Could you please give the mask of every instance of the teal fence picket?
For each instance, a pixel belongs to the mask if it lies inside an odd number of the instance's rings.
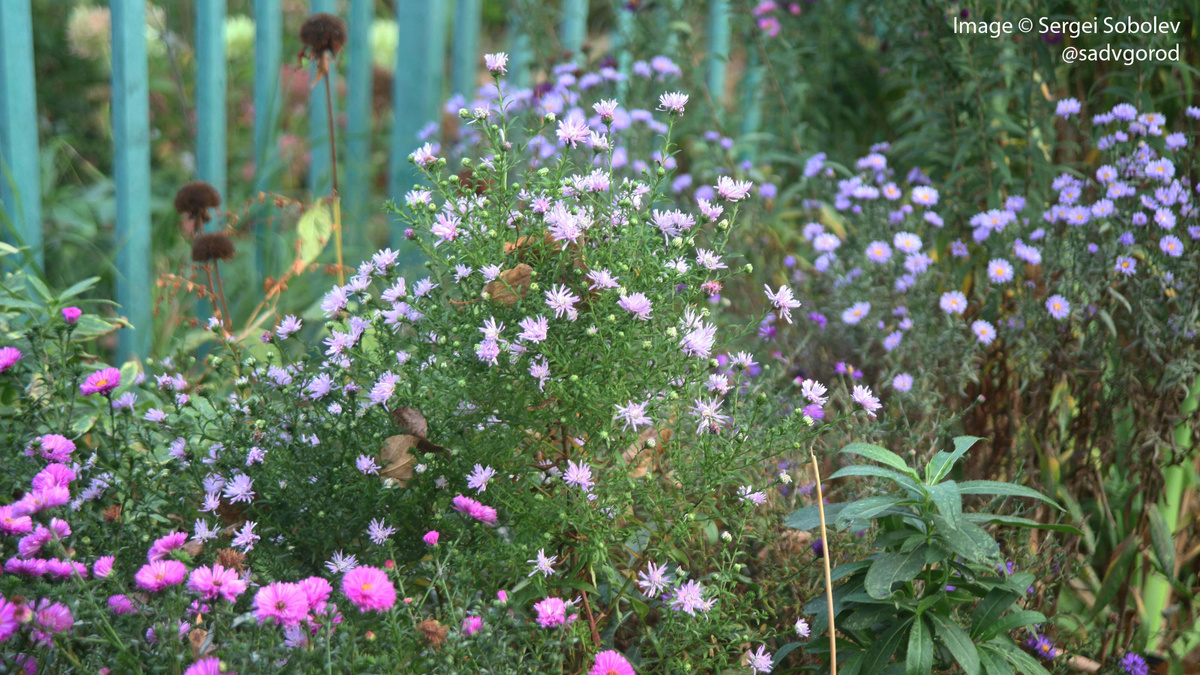
[[[525,30],[525,22],[522,13],[515,8],[510,8],[508,26],[508,50],[509,58],[507,78],[509,91],[513,91],[528,86],[530,73],[531,49],[529,37]]]
[[[454,37],[452,55],[452,93],[462,94],[469,103],[474,97],[477,86],[477,76],[479,68],[479,39],[482,15],[482,0],[457,0],[455,10]]]
[[[32,261],[40,268],[43,263],[40,176],[33,46],[33,32],[29,0],[0,0],[0,159],[0,198],[7,223],[0,217],[0,239],[29,247]]]
[[[310,89],[309,132],[311,156],[309,176],[309,188],[314,196],[328,195],[332,179],[329,143],[329,117],[327,110],[324,83]],[[337,14],[337,0],[311,0],[311,13]],[[335,122],[337,113],[337,79],[336,68],[331,67],[329,75],[333,100],[332,107]],[[317,65],[312,65],[313,73]]]
[[[206,0],[196,3],[196,101],[198,126],[196,152],[198,177],[214,186],[223,198],[227,198],[226,88],[227,78],[225,43],[226,0]],[[224,225],[217,219],[212,219],[205,228],[209,230],[220,229]]]
[[[709,0],[707,30],[708,46],[706,84],[714,106],[719,114],[723,111],[727,102],[725,98],[726,80],[726,69],[730,51],[730,11],[729,0]]]
[[[256,37],[255,42],[254,127],[255,191],[273,191],[279,168],[274,150],[281,105],[282,8],[278,0],[255,0]],[[276,252],[271,251],[270,243],[273,230],[273,207],[268,203],[255,209],[255,263],[259,278],[265,278],[269,269],[276,269]]]
[[[134,327],[118,331],[118,361],[149,354],[153,339],[152,306],[150,195],[150,147],[147,61],[145,35],[145,0],[110,0],[112,35],[112,116],[115,147],[114,170],[116,205],[116,299]]]
[[[343,226],[345,246],[356,253],[365,241],[364,228],[366,215],[373,209],[368,208],[371,184],[371,158],[373,67],[370,39],[371,25],[375,16],[374,0],[353,0],[350,7],[349,23],[347,128],[344,164],[347,178],[341,187],[343,195]]]
[[[580,53],[586,38],[588,11],[588,0],[562,0],[562,22],[560,30],[560,42],[564,50],[574,54],[582,60]]]

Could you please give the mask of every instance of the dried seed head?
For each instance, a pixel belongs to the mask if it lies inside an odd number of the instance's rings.
[[[196,222],[201,223],[207,222],[210,218],[208,211],[211,208],[218,208],[222,202],[217,190],[210,184],[204,181],[194,181],[184,185],[178,190],[174,200],[174,207],[179,214],[191,216]]]
[[[417,627],[424,636],[427,642],[435,649],[439,649],[444,642],[448,634],[448,629],[435,619],[426,619],[417,624]]]
[[[234,549],[226,548],[218,551],[217,558],[217,562],[224,567],[228,569],[234,569],[240,573],[245,571],[244,563],[245,559],[245,555]]]
[[[197,237],[193,243],[192,252],[193,261],[202,263],[214,260],[229,260],[235,255],[235,247],[233,242],[227,235],[220,233],[206,233]]]
[[[347,28],[345,22],[338,17],[327,13],[317,13],[308,17],[301,26],[300,33],[300,38],[314,57],[320,57],[325,51],[336,57],[347,41]]]

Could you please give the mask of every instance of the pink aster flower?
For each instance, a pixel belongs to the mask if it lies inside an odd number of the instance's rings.
[[[22,353],[18,349],[11,347],[0,348],[0,374],[7,370],[23,357]]]
[[[749,194],[753,186],[752,181],[737,181],[728,176],[721,176],[718,180],[716,187],[717,192],[722,198],[732,202],[736,202],[746,198]]]
[[[0,596],[0,644],[6,641],[16,632],[20,625],[17,619],[17,606]]]
[[[769,286],[764,285],[765,293],[768,299],[776,309],[780,311],[781,315],[788,323],[792,323],[791,310],[798,307],[802,304],[795,299],[792,289],[785,285],[781,285],[778,291],[772,292]]]
[[[482,617],[476,616],[468,616],[463,619],[461,629],[463,636],[470,636],[482,629],[483,621]]]
[[[566,145],[573,147],[577,146],[579,143],[584,142],[590,137],[590,130],[585,121],[577,117],[573,117],[569,119],[560,121],[557,128],[556,134],[559,140]]]
[[[184,673],[184,675],[236,675],[236,673],[222,669],[222,664],[218,657],[207,657],[192,664]]]
[[[259,589],[254,600],[255,614],[260,624],[270,619],[284,626],[296,626],[308,615],[309,608],[305,594],[297,583],[274,582]]]
[[[578,316],[578,310],[573,306],[580,301],[580,297],[570,292],[570,289],[562,285],[556,284],[549,290],[544,292],[547,306],[554,310],[556,318],[560,318],[565,314],[570,321],[574,321]]]
[[[157,592],[171,585],[181,583],[187,575],[187,568],[183,563],[173,560],[159,560],[144,565],[135,575],[135,581],[138,587],[150,592]]]
[[[38,455],[44,459],[53,462],[70,462],[70,456],[76,449],[75,443],[59,434],[46,434],[36,439],[27,454],[35,448]]]
[[[186,542],[188,538],[187,533],[175,531],[169,534],[156,540],[149,550],[147,557],[149,562],[153,562],[165,559],[170,552],[183,546]]]
[[[221,564],[217,563],[209,567],[200,567],[192,572],[187,585],[190,590],[199,594],[201,598],[210,600],[220,598],[230,602],[235,602],[238,596],[246,590],[247,586],[235,569],[224,568]]]
[[[113,556],[103,556],[96,560],[93,566],[93,576],[96,578],[107,578],[111,572],[115,559]]]
[[[507,53],[499,52],[501,53],[485,54],[485,64],[487,69],[494,75],[506,73],[506,68],[508,57]]]
[[[566,612],[569,605],[560,598],[554,597],[549,597],[535,604],[533,608],[537,613],[537,621],[542,628],[551,628],[563,625],[569,622]]]
[[[39,603],[34,614],[34,639],[39,642],[51,643],[53,634],[61,633],[71,628],[74,623],[73,615],[67,606],[59,602],[52,602],[48,599],[43,598]]]
[[[669,92],[661,95],[659,100],[660,104],[659,109],[673,114],[684,115],[684,109],[689,99],[688,95],[683,94],[679,92]]]
[[[497,522],[497,514],[494,508],[485,505],[473,499],[459,494],[452,501],[454,509],[486,524],[493,525]]]
[[[61,311],[64,321],[69,324],[75,324],[83,314],[82,310],[73,306],[64,308]]]
[[[613,419],[619,419],[624,421],[623,431],[632,426],[635,432],[641,426],[646,426],[651,424],[651,419],[647,416],[645,411],[648,401],[639,403],[629,400],[626,406],[616,405],[617,413]]]
[[[866,410],[871,418],[875,417],[875,411],[881,407],[879,399],[873,395],[869,387],[861,385],[855,385],[852,394],[852,398]]]
[[[423,541],[429,546],[436,546],[439,540],[440,534],[437,530],[432,530],[423,535]]]
[[[618,305],[631,313],[639,320],[644,321],[648,321],[651,317],[652,308],[651,303],[644,293],[635,293],[628,296],[621,296]]]
[[[362,612],[374,611],[381,612],[388,610],[395,604],[396,594],[395,589],[385,572],[377,568],[368,566],[356,567],[345,574],[342,581],[342,591],[355,605]]]
[[[597,654],[593,665],[586,675],[636,675],[636,672],[629,662],[618,652],[614,650],[607,650]]]
[[[321,614],[325,611],[328,599],[331,595],[333,590],[332,586],[326,579],[319,577],[313,576],[300,581],[298,584],[305,595],[309,607],[311,611],[317,614]]]
[[[84,382],[80,387],[81,393],[85,395],[101,394],[106,396],[109,394],[121,384],[120,370],[109,367],[93,373],[86,378]]]
[[[133,614],[138,613],[132,601],[127,595],[119,594],[108,597],[107,604],[111,612],[117,615]]]
[[[591,467],[585,462],[576,463],[568,460],[568,470],[565,472],[563,480],[569,485],[579,488],[585,492],[590,492],[594,484]]]

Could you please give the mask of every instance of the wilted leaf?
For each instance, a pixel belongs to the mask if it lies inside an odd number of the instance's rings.
[[[647,428],[640,433],[637,441],[624,451],[622,456],[629,468],[629,475],[633,478],[641,478],[647,474],[653,462],[654,456],[661,453],[666,442],[670,440],[673,432],[669,429],[660,432],[653,428]],[[651,439],[656,439],[652,448],[648,443]]]
[[[389,478],[398,483],[400,487],[405,487],[414,474],[415,459],[410,451],[419,444],[420,440],[417,436],[406,434],[392,436],[386,439],[381,450],[381,457],[386,467],[379,474],[384,478]]]
[[[484,289],[492,300],[507,305],[512,305],[527,296],[532,282],[532,269],[529,265],[522,263],[515,267],[501,272],[497,279],[486,285]]]
[[[303,265],[307,265],[316,260],[332,235],[333,221],[330,211],[324,201],[319,201],[302,216],[297,225],[297,230],[299,238],[299,256]]]
[[[402,431],[420,438],[427,438],[428,434],[428,425],[425,417],[419,410],[409,407],[402,407],[394,409],[391,413],[391,417],[394,422]]]
[[[201,628],[194,628],[188,634],[188,640],[192,650],[193,655],[193,659],[199,659],[208,652],[211,651],[211,642],[208,641],[208,632]]]

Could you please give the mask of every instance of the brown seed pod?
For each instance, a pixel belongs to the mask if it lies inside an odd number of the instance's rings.
[[[217,190],[210,184],[204,181],[194,181],[186,184],[177,191],[174,201],[174,207],[179,214],[191,216],[196,223],[204,223],[211,219],[207,210],[221,206],[221,197]]]
[[[320,58],[326,51],[335,57],[345,45],[347,41],[347,28],[345,22],[338,17],[327,13],[317,13],[308,17],[301,26],[300,33],[301,40],[314,58]]]
[[[235,247],[233,242],[227,235],[220,233],[206,233],[197,237],[193,243],[192,252],[193,261],[202,263],[214,260],[229,260],[235,255]]]
[[[245,555],[234,549],[226,548],[218,551],[217,558],[217,563],[229,569],[234,569],[240,573],[245,571],[244,560],[245,562]]]
[[[444,642],[448,634],[448,629],[435,619],[426,619],[417,624],[417,628],[423,635],[426,641],[435,649],[439,649]]]

